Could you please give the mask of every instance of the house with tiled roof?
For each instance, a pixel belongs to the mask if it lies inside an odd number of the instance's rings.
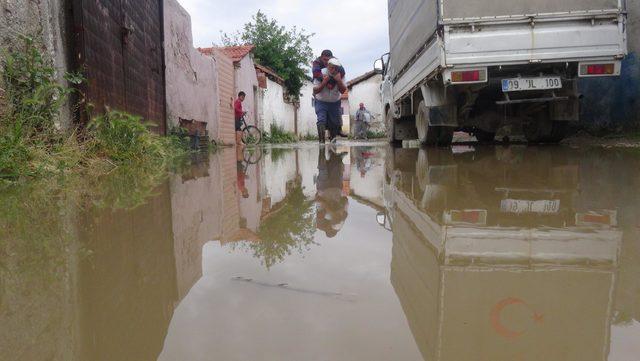
[[[222,54],[232,60],[234,67],[234,72],[233,97],[235,98],[239,92],[243,92],[247,94],[243,107],[248,114],[246,119],[248,124],[257,126],[263,129],[263,125],[260,121],[259,115],[261,112],[261,108],[258,79],[256,74],[253,53],[254,45],[243,45],[241,46],[215,47],[209,48],[197,48],[201,53],[207,55],[212,56],[217,53]]]
[[[259,117],[262,121],[265,130],[270,131],[272,125],[279,127],[288,132],[298,134],[298,126],[297,117],[299,104],[294,102],[287,91],[284,78],[279,75],[276,71],[268,67],[256,63],[255,68],[260,88],[261,113]]]

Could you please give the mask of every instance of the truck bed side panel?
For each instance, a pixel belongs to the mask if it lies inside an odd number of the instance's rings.
[[[390,69],[392,74],[396,74],[407,64],[420,48],[429,40],[436,30],[438,22],[437,5],[437,0],[388,0],[389,14],[391,49]]]
[[[443,13],[442,17],[445,19],[456,19],[523,15],[531,15],[551,13],[561,13],[587,11],[614,10],[619,8],[619,0],[512,0],[508,1],[498,0],[441,0],[443,5]]]
[[[562,22],[538,23],[534,29],[528,24],[517,24],[498,26],[486,26],[479,31],[473,32],[463,29],[458,29],[445,32],[445,52],[447,65],[496,65],[524,63],[531,61],[541,61],[545,62],[578,60],[598,58],[609,58],[626,54],[626,45],[619,24],[607,22],[593,26],[590,22],[579,22]]]

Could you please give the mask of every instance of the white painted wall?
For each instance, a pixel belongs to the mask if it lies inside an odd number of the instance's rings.
[[[300,136],[311,135],[317,135],[317,126],[316,128],[317,119],[313,103],[313,83],[306,80],[301,90],[300,101],[300,107],[298,111],[298,133]]]
[[[295,132],[295,108],[293,104],[287,103],[284,100],[284,94],[285,90],[283,86],[272,80],[267,77],[267,89],[261,89],[261,95],[262,111],[261,118],[263,126],[266,131],[269,131],[272,124],[282,127],[286,132]]]
[[[350,107],[350,111],[349,111],[352,121],[355,121],[355,115],[359,108],[359,103],[364,103],[366,107],[376,119],[372,125],[372,130],[384,130],[384,121],[382,101],[380,91],[380,86],[382,82],[382,75],[376,75],[367,80],[357,84],[350,89],[349,99]]]
[[[266,174],[265,185],[266,194],[271,200],[271,207],[282,201],[287,197],[287,183],[296,179],[298,170],[296,168],[296,150],[289,150],[277,159],[273,159],[271,152],[265,159],[264,167],[270,171]]]
[[[217,138],[218,130],[218,114],[219,98],[217,73],[215,60],[211,57],[205,56],[193,47],[191,20],[190,16],[182,6],[175,0],[164,0],[164,22],[165,44],[166,81],[167,123],[169,128],[178,126],[180,118],[207,122],[209,131],[212,138]]]
[[[243,104],[243,109],[248,113],[246,119],[249,125],[259,125],[257,116],[261,111],[255,106],[258,104],[259,90],[256,72],[252,54],[249,54],[242,59],[236,66],[235,75],[235,80],[236,90],[234,96],[235,98],[240,91],[243,91],[247,94],[246,99]]]

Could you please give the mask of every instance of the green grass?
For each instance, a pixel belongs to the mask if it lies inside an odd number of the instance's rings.
[[[116,110],[92,119],[86,131],[60,131],[56,125],[61,110],[74,90],[59,84],[56,78],[56,71],[44,55],[39,44],[29,37],[22,37],[23,43],[20,48],[3,52],[1,68],[2,89],[0,103],[0,182],[14,182],[24,179],[42,178],[75,171],[95,173],[96,169],[108,171],[114,167],[138,163],[143,170],[146,164],[152,164],[154,168],[164,167],[174,159],[188,153],[188,146],[178,137],[161,137],[150,131],[140,118]],[[83,80],[81,76],[69,73],[64,76],[70,84],[80,84]]]
[[[367,131],[367,135],[368,139],[381,139],[386,138],[386,133],[383,131]]]
[[[264,132],[263,137],[263,143],[268,144],[287,144],[294,143],[298,141],[296,135],[290,132],[286,132],[282,127],[272,124],[269,132]]]
[[[302,140],[305,141],[318,141],[319,139],[318,135],[316,134],[311,134],[309,133],[302,137]]]

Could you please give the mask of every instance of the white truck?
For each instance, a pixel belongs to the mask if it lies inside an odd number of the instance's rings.
[[[529,142],[558,142],[563,139],[570,124],[579,120],[580,96],[577,85],[579,78],[613,76],[620,76],[622,59],[627,55],[626,0],[388,0],[391,51],[376,62],[375,68],[384,75],[382,96],[387,116],[388,137],[391,142],[419,139],[421,143],[430,145],[451,143],[454,130],[462,130],[473,134],[481,141],[493,141],[497,131],[503,128],[523,134]]]

